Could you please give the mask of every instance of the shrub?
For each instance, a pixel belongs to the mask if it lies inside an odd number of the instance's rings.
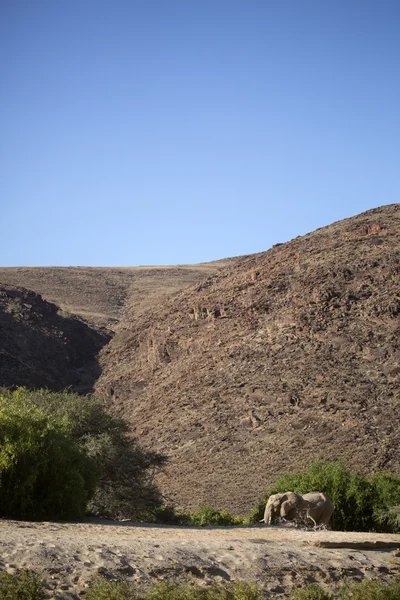
[[[207,600],[207,589],[198,586],[182,585],[171,582],[163,582],[158,584],[153,585],[145,595],[144,600]]]
[[[371,481],[374,491],[372,506],[373,519],[379,526],[380,530],[396,531],[400,531],[400,476],[391,473],[383,472],[372,474]]]
[[[202,506],[198,510],[180,513],[180,524],[192,526],[205,526],[209,525],[220,526],[229,526],[242,524],[243,520],[233,515],[225,510],[214,509],[207,506]]]
[[[262,600],[264,596],[262,590],[254,583],[250,584],[242,581],[237,581],[224,584],[214,584],[208,587],[204,587],[187,585],[178,585],[171,582],[160,583],[152,587],[145,596],[143,600]]]
[[[154,474],[165,462],[166,458],[154,452],[142,450],[136,440],[129,437],[129,427],[126,422],[107,413],[103,405],[95,397],[81,396],[66,392],[50,392],[46,390],[30,391],[20,388],[14,392],[2,389],[0,396],[0,405],[5,411],[16,410],[28,415],[35,415],[41,422],[35,438],[36,442],[24,442],[34,429],[25,422],[14,434],[15,445],[25,447],[26,486],[35,478],[35,464],[40,463],[44,440],[39,432],[56,430],[59,449],[55,443],[48,446],[47,455],[50,464],[57,464],[57,472],[43,481],[43,488],[46,492],[51,487],[54,494],[65,504],[63,488],[68,487],[72,496],[70,506],[75,506],[80,496],[75,491],[81,489],[88,491],[79,502],[79,509],[67,513],[58,510],[30,516],[20,506],[13,514],[3,515],[21,518],[71,518],[83,515],[86,507],[92,512],[108,518],[123,518],[154,521],[156,512],[162,504],[162,498],[154,482]],[[5,439],[0,432],[0,452],[6,457],[13,455],[4,448]],[[74,482],[70,477],[69,470],[75,473],[80,459],[83,463],[80,467],[78,481]],[[7,487],[15,501],[16,495],[11,487]],[[0,495],[5,489],[0,477]],[[15,415],[14,422],[20,418]],[[66,448],[61,451],[62,443]]]
[[[84,597],[88,600],[135,600],[139,598],[142,600],[263,600],[263,592],[256,584],[240,581],[223,584],[214,584],[208,587],[202,587],[195,585],[183,584],[179,585],[172,582],[164,582],[154,585],[143,595],[138,596],[136,589],[133,585],[126,583],[101,580],[97,580]]]
[[[262,588],[253,583],[249,583],[242,581],[237,581],[235,582],[230,582],[226,584],[211,586],[207,600],[261,600],[265,597]]]
[[[39,576],[31,571],[23,570],[18,574],[12,575],[6,572],[0,572],[0,598],[3,600],[42,600],[44,597],[44,583]]]
[[[320,586],[316,583],[312,583],[304,588],[300,588],[296,590],[291,596],[292,600],[333,600],[334,596],[325,590]]]
[[[97,474],[95,461],[91,459],[73,438],[64,421],[50,415],[27,400],[22,389],[7,397],[0,394],[0,516],[35,520],[40,519],[69,519],[83,516],[89,499],[94,493],[97,481]]]
[[[376,517],[377,521],[382,524],[381,529],[385,531],[394,532],[400,531],[400,505],[394,506],[389,506],[376,512]]]
[[[283,474],[269,491],[263,501],[256,507],[250,518],[250,522],[257,522],[262,519],[266,501],[271,494],[287,491],[292,491],[302,494],[312,491],[320,491],[328,494],[334,503],[333,528],[340,530],[385,530],[396,531],[396,516],[391,513],[394,506],[400,504],[400,477],[396,475],[387,473],[379,473],[368,478],[354,472],[339,462],[325,462],[317,461],[309,465],[303,472]]]
[[[175,525],[183,525],[181,518],[181,513],[176,511],[174,507],[167,505],[161,505],[155,512],[154,518],[154,522],[158,524]]]
[[[219,526],[229,526],[244,524],[244,519],[235,516],[225,510],[216,509],[206,506],[200,507],[199,509],[191,511],[177,511],[172,507],[163,505],[157,512],[156,517],[156,522],[162,524],[171,524],[185,526],[191,526],[198,527],[210,525]]]
[[[400,581],[394,581],[387,583],[377,580],[366,579],[361,582],[340,588],[339,594],[340,600],[400,600]]]
[[[126,582],[112,582],[101,579],[97,579],[90,588],[85,596],[85,600],[135,600],[138,598],[135,587]]]

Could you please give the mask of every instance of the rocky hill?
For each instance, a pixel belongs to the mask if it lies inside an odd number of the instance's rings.
[[[109,341],[110,337],[108,333],[94,330],[77,318],[63,315],[57,306],[43,300],[41,296],[30,290],[10,286],[0,283],[0,386],[25,386],[31,388],[46,388],[56,391],[69,387],[73,390],[82,393],[90,392],[94,382],[99,377],[99,368],[97,356],[101,348]]]
[[[137,315],[151,306],[159,302],[166,296],[198,282],[225,266],[234,263],[236,258],[208,263],[160,267],[18,267],[0,268],[0,281],[10,286],[27,288],[33,290],[49,302],[56,304],[66,313],[77,316],[94,328],[105,327],[112,331],[116,329],[127,304]]]
[[[0,385],[10,386],[23,385],[31,388],[44,387],[54,390],[69,387],[80,393],[89,393],[100,373],[97,355],[102,346],[109,341],[126,309],[139,315],[168,295],[201,280],[223,267],[234,263],[237,259],[233,258],[209,263],[161,267],[104,268],[100,267],[28,267],[0,268]]]
[[[264,489],[283,471],[299,469],[315,458],[341,459],[365,473],[377,469],[400,470],[399,386],[400,374],[399,318],[400,312],[400,215],[399,204],[375,209],[246,258],[140,314],[127,314],[121,331],[100,354],[101,374],[95,392],[106,397],[112,410],[128,418],[143,445],[170,455],[170,464],[159,482],[166,496],[181,507],[196,507],[204,503],[226,508],[244,514],[257,502]]]

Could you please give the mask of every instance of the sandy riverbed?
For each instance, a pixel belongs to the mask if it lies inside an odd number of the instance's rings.
[[[0,520],[0,569],[12,572],[22,568],[33,569],[48,581],[48,598],[81,598],[96,576],[135,582],[139,589],[145,589],[155,582],[170,580],[206,585],[214,581],[244,580],[253,581],[265,586],[267,597],[285,597],[294,588],[307,582],[316,581],[332,589],[345,579],[360,580],[365,577],[377,577],[385,579],[400,575],[400,535],[319,531],[305,531],[288,526],[257,526],[201,528],[146,526],[129,523],[114,524],[102,523],[35,523]]]

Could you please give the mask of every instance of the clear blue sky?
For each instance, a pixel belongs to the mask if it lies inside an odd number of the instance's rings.
[[[1,86],[0,103],[0,215],[1,228],[0,265],[125,265],[190,263],[261,251],[321,226],[383,204],[400,202],[400,4],[399,0],[139,0],[2,0],[0,7]]]

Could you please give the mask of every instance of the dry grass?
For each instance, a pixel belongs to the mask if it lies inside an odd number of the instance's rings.
[[[92,325],[115,329],[127,305],[139,313],[153,305],[166,296],[198,282],[222,268],[228,267],[236,259],[228,259],[209,263],[203,263],[196,265],[117,267],[6,267],[0,268],[0,282],[17,287],[23,287],[41,294],[44,299],[57,305],[64,312],[79,316]]]

